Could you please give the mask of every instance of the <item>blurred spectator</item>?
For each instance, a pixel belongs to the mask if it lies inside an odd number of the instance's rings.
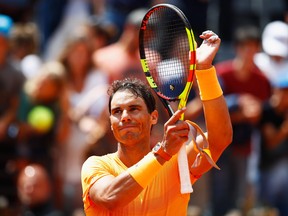
[[[131,12],[136,10],[140,8],[149,8],[153,4],[155,0],[137,0],[139,1],[131,0],[124,0],[126,1],[118,0],[105,0],[104,3],[104,11],[102,15],[104,19],[109,21],[113,23],[117,28],[117,34],[114,39],[114,42],[118,40],[121,36],[126,27],[125,26],[127,22],[128,17]]]
[[[36,75],[42,63],[42,61],[39,56],[39,37],[38,30],[36,26],[33,22],[29,22],[25,23],[16,23],[11,30],[10,43],[11,46],[10,55],[11,60],[15,66],[17,68],[23,72],[24,76],[28,79]]]
[[[235,58],[222,62],[215,65],[224,94],[227,101],[233,127],[233,139],[232,143],[224,153],[218,162],[222,172],[212,171],[212,199],[211,203],[212,207],[213,215],[217,216],[221,216],[233,209],[238,209],[245,212],[246,205],[251,201],[249,195],[249,188],[251,183],[247,176],[248,174],[248,163],[252,148],[254,130],[261,111],[261,102],[269,98],[270,94],[270,83],[255,65],[253,61],[253,56],[260,50],[260,34],[258,28],[251,26],[241,26],[235,32],[234,44],[235,50]]]
[[[279,210],[279,216],[284,216],[288,215],[288,205],[287,207],[288,199],[288,69],[286,73],[274,78],[273,85],[273,93],[269,100],[264,103],[261,117],[259,125],[261,132],[260,159],[259,163],[260,169],[259,194],[258,193],[259,204],[263,206],[273,207]]]
[[[80,173],[82,164],[85,158],[84,152],[89,142],[88,138],[97,128],[101,129],[101,127],[97,126],[97,119],[103,115],[103,110],[105,110],[107,105],[108,95],[106,95],[108,79],[106,75],[93,67],[91,60],[92,48],[87,38],[87,31],[83,26],[79,26],[75,30],[74,34],[70,35],[61,55],[60,56],[60,62],[62,62],[65,67],[67,74],[67,82],[66,89],[68,97],[69,106],[66,112],[69,114],[70,122],[68,134],[66,139],[62,146],[61,157],[59,163],[59,174],[62,178],[63,184],[65,206],[66,213],[70,216],[75,209],[83,209],[83,204],[81,198],[82,191],[81,190]],[[105,125],[100,125],[104,128],[105,128]]]
[[[59,146],[66,137],[69,121],[66,110],[68,105],[67,98],[65,94],[65,90],[66,76],[64,67],[58,62],[46,62],[40,68],[36,76],[26,81],[21,96],[20,106],[18,112],[16,125],[18,129],[17,140],[18,145],[17,148],[18,163],[22,166],[28,163],[38,163],[45,167],[45,168],[49,174],[53,184],[53,188],[57,196],[55,201],[60,207],[62,195],[59,189],[59,176],[57,176],[56,167],[59,156]]]
[[[18,195],[20,202],[19,216],[64,216],[64,214],[55,208],[53,201],[53,196],[54,196],[50,177],[44,167],[38,164],[29,164],[23,168],[19,174],[17,183],[17,187]]]
[[[270,81],[271,82],[275,82],[278,78],[280,76],[284,75],[288,73],[288,24],[282,21],[274,21],[267,24],[264,29],[262,35],[262,42],[263,52],[259,53],[255,56],[255,62],[256,64]]]
[[[57,146],[62,138],[65,128],[65,122],[66,108],[62,101],[63,93],[65,89],[66,76],[64,66],[57,62],[47,62],[42,65],[37,75],[34,77],[26,81],[21,97],[21,101],[18,113],[19,127],[19,132],[18,139],[19,143],[18,152],[22,158],[31,163],[33,162],[42,164],[51,175],[55,174],[53,171],[55,165],[54,161],[57,150]]]
[[[142,8],[141,9],[137,9],[131,12],[127,18],[124,29],[123,33],[121,35],[120,39],[116,42],[101,49],[96,50],[93,55],[93,62],[96,68],[98,68],[109,76],[109,81],[111,82],[114,80],[129,76],[143,76],[140,78],[145,78],[142,72],[140,61],[138,38],[139,30],[142,19],[145,14],[147,10]]]
[[[13,22],[11,18],[5,15],[0,14],[0,96],[1,94],[0,103],[0,196],[3,204],[2,207],[11,207],[15,204],[16,192],[14,185],[15,181],[15,176],[17,172],[16,155],[16,136],[19,130],[15,126],[16,115],[19,104],[20,97],[19,96],[25,79],[22,73],[16,69],[8,57],[10,47],[9,46],[9,41],[10,31],[13,25]],[[0,215],[2,210],[0,207]]]

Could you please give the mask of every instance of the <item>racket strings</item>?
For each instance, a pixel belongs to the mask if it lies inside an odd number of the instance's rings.
[[[160,8],[151,15],[147,23],[143,41],[147,41],[144,45],[145,55],[150,72],[160,92],[165,96],[169,98],[176,98],[184,90],[189,72],[189,52],[190,48],[185,26],[185,24],[176,12],[168,8]]]

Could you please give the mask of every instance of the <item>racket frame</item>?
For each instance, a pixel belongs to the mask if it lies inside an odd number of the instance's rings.
[[[193,83],[194,76],[196,68],[196,46],[197,46],[192,29],[188,20],[184,13],[180,9],[173,5],[169,4],[158,4],[149,9],[143,18],[140,29],[139,34],[139,43],[140,59],[143,71],[148,82],[150,86],[154,91],[168,112],[169,116],[172,116],[174,112],[169,102],[175,101],[179,101],[178,108],[179,110],[186,106],[188,99]],[[169,8],[175,11],[184,23],[189,45],[189,71],[186,84],[183,91],[175,98],[170,98],[162,94],[158,88],[150,72],[148,64],[146,58],[144,44],[144,33],[147,28],[147,24],[152,14],[163,7]],[[190,193],[193,191],[190,179],[190,175],[185,143],[181,148],[178,153],[178,161],[179,171],[181,186],[181,194]],[[184,114],[182,114],[180,120],[184,120]]]

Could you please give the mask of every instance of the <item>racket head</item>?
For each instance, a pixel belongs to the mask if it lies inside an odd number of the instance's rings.
[[[143,71],[148,82],[151,87],[161,99],[168,101],[173,101],[180,100],[178,109],[185,106],[193,83],[193,79],[196,66],[196,44],[193,32],[190,25],[189,21],[181,10],[175,6],[170,4],[158,4],[147,11],[142,21],[139,33],[139,45],[140,57]]]

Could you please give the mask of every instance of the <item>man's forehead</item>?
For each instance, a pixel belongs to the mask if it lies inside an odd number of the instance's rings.
[[[117,91],[114,95],[111,101],[111,106],[114,106],[118,104],[118,105],[123,104],[133,104],[137,105],[137,104],[141,105],[145,102],[144,101],[142,98],[135,95],[130,91],[128,90],[124,90],[122,91]]]

